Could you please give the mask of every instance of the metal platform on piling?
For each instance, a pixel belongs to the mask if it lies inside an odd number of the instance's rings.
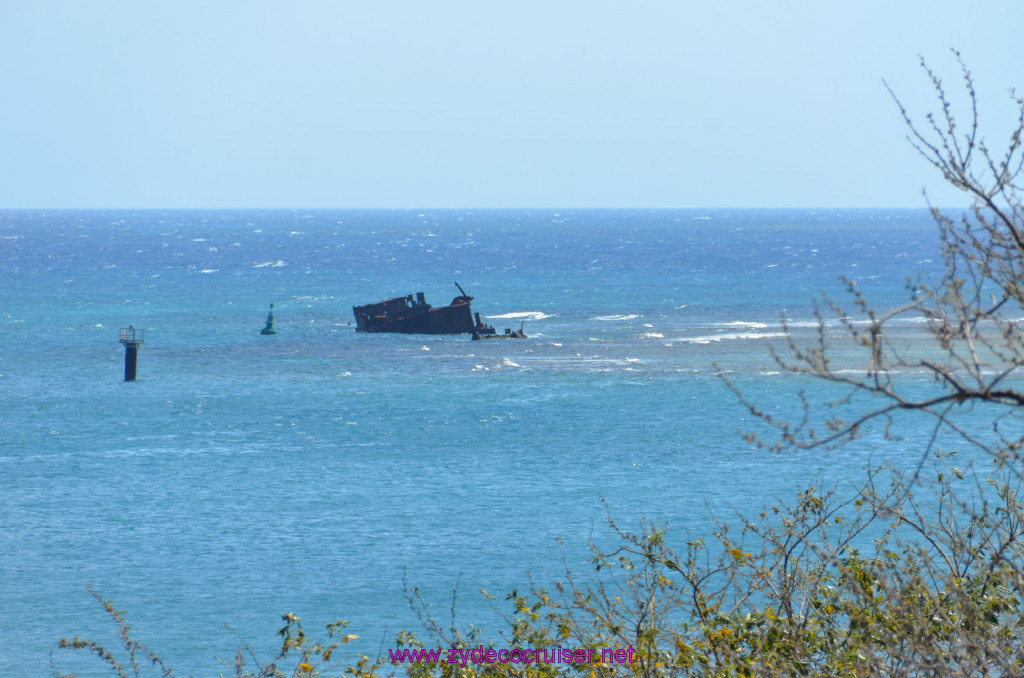
[[[124,344],[126,349],[125,360],[125,371],[124,382],[136,381],[137,371],[138,348],[145,340],[145,330],[137,329],[132,324],[127,328],[120,328],[119,339],[120,343]]]
[[[125,344],[142,344],[145,340],[145,330],[141,329],[137,329],[130,325],[129,328],[120,328],[120,343]]]

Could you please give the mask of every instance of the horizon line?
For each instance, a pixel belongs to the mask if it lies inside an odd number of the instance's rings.
[[[421,206],[405,207],[363,206],[353,207],[241,206],[186,207],[180,206],[121,206],[87,207],[51,206],[33,207],[12,207],[0,206],[0,211],[213,211],[238,211],[255,210],[278,211],[512,211],[516,210],[529,211],[569,210],[604,211],[617,210],[654,211],[685,210],[690,211],[713,210],[840,210],[844,211],[859,210],[958,210],[969,209],[970,205],[931,206],[927,205],[853,206],[612,206],[564,206],[521,206],[517,207],[503,206],[480,207],[468,206]]]

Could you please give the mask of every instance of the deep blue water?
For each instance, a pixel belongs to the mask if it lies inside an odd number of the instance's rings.
[[[274,652],[281,613],[296,612],[312,631],[342,617],[360,637],[353,650],[375,654],[401,627],[417,627],[403,594],[403,577],[443,613],[459,583],[458,619],[498,631],[499,621],[479,589],[498,595],[561,576],[564,559],[577,571],[587,570],[589,537],[608,544],[603,499],[620,524],[634,528],[642,516],[665,523],[674,539],[708,530],[708,506],[721,513],[788,496],[815,476],[856,479],[872,458],[914,464],[919,446],[774,454],[751,448],[736,433],[750,418],[715,373],[716,362],[755,400],[786,411],[798,389],[819,387],[779,373],[766,348],[780,337],[783,311],[798,329],[813,324],[813,299],[822,291],[842,297],[838,275],[852,276],[881,308],[906,301],[906,276],[937,271],[937,235],[925,210],[742,210],[383,211],[0,211],[0,589],[0,675],[46,675],[58,637],[76,635],[111,641],[112,628],[86,588],[89,584],[127,613],[138,637],[183,674],[212,675],[239,643],[225,623],[267,659]],[[473,307],[500,329],[525,323],[528,340],[471,342],[469,338],[355,334],[351,306],[422,291],[437,306],[457,295],[456,280],[475,298]],[[137,383],[124,383],[118,328],[145,328]],[[57,651],[57,668],[97,676],[96,665]],[[259,336],[269,303],[274,303],[278,336]]]

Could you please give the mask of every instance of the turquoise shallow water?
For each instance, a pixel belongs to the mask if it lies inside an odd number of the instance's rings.
[[[85,587],[89,584],[127,613],[139,637],[180,672],[209,676],[239,643],[226,624],[266,657],[273,651],[281,613],[296,611],[314,628],[338,618],[351,619],[355,650],[375,654],[399,628],[417,624],[403,596],[403,578],[443,611],[458,581],[460,619],[497,629],[498,619],[479,589],[500,595],[534,579],[553,582],[567,564],[586,569],[588,537],[608,543],[605,506],[626,526],[646,517],[664,522],[676,537],[708,529],[708,511],[758,506],[773,495],[785,496],[814,476],[854,478],[868,462],[868,449],[774,455],[750,448],[736,434],[746,414],[713,371],[717,361],[751,397],[772,407],[789,408],[798,387],[816,387],[779,374],[765,347],[781,338],[780,312],[806,328],[819,290],[839,293],[838,274],[853,275],[881,306],[905,300],[904,276],[934,269],[938,244],[924,211],[539,211],[0,212],[0,329],[5,353],[0,369],[0,589],[7,613],[0,618],[0,675],[44,675],[58,637],[76,634],[110,640],[112,631]],[[472,342],[466,337],[360,335],[353,331],[351,306],[421,291],[436,305],[455,297],[455,279],[476,297],[473,307],[498,327],[525,325],[527,341]],[[147,332],[136,383],[124,384],[117,330],[131,323]],[[275,303],[278,336],[260,337],[268,303]],[[59,668],[100,676],[68,655],[57,653]],[[873,453],[911,464],[914,452],[896,447]]]

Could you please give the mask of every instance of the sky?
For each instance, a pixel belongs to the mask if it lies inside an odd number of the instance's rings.
[[[1024,92],[1024,0],[437,0],[0,0],[0,208],[223,208],[924,207],[923,189],[937,206],[965,203],[909,146],[900,114],[882,83],[885,79],[917,119],[935,108],[934,93],[919,64],[921,55],[942,76],[955,102],[963,102],[960,70],[949,49],[958,49],[975,75],[981,106],[981,134],[993,149],[1004,147],[1015,124],[1009,88]]]

